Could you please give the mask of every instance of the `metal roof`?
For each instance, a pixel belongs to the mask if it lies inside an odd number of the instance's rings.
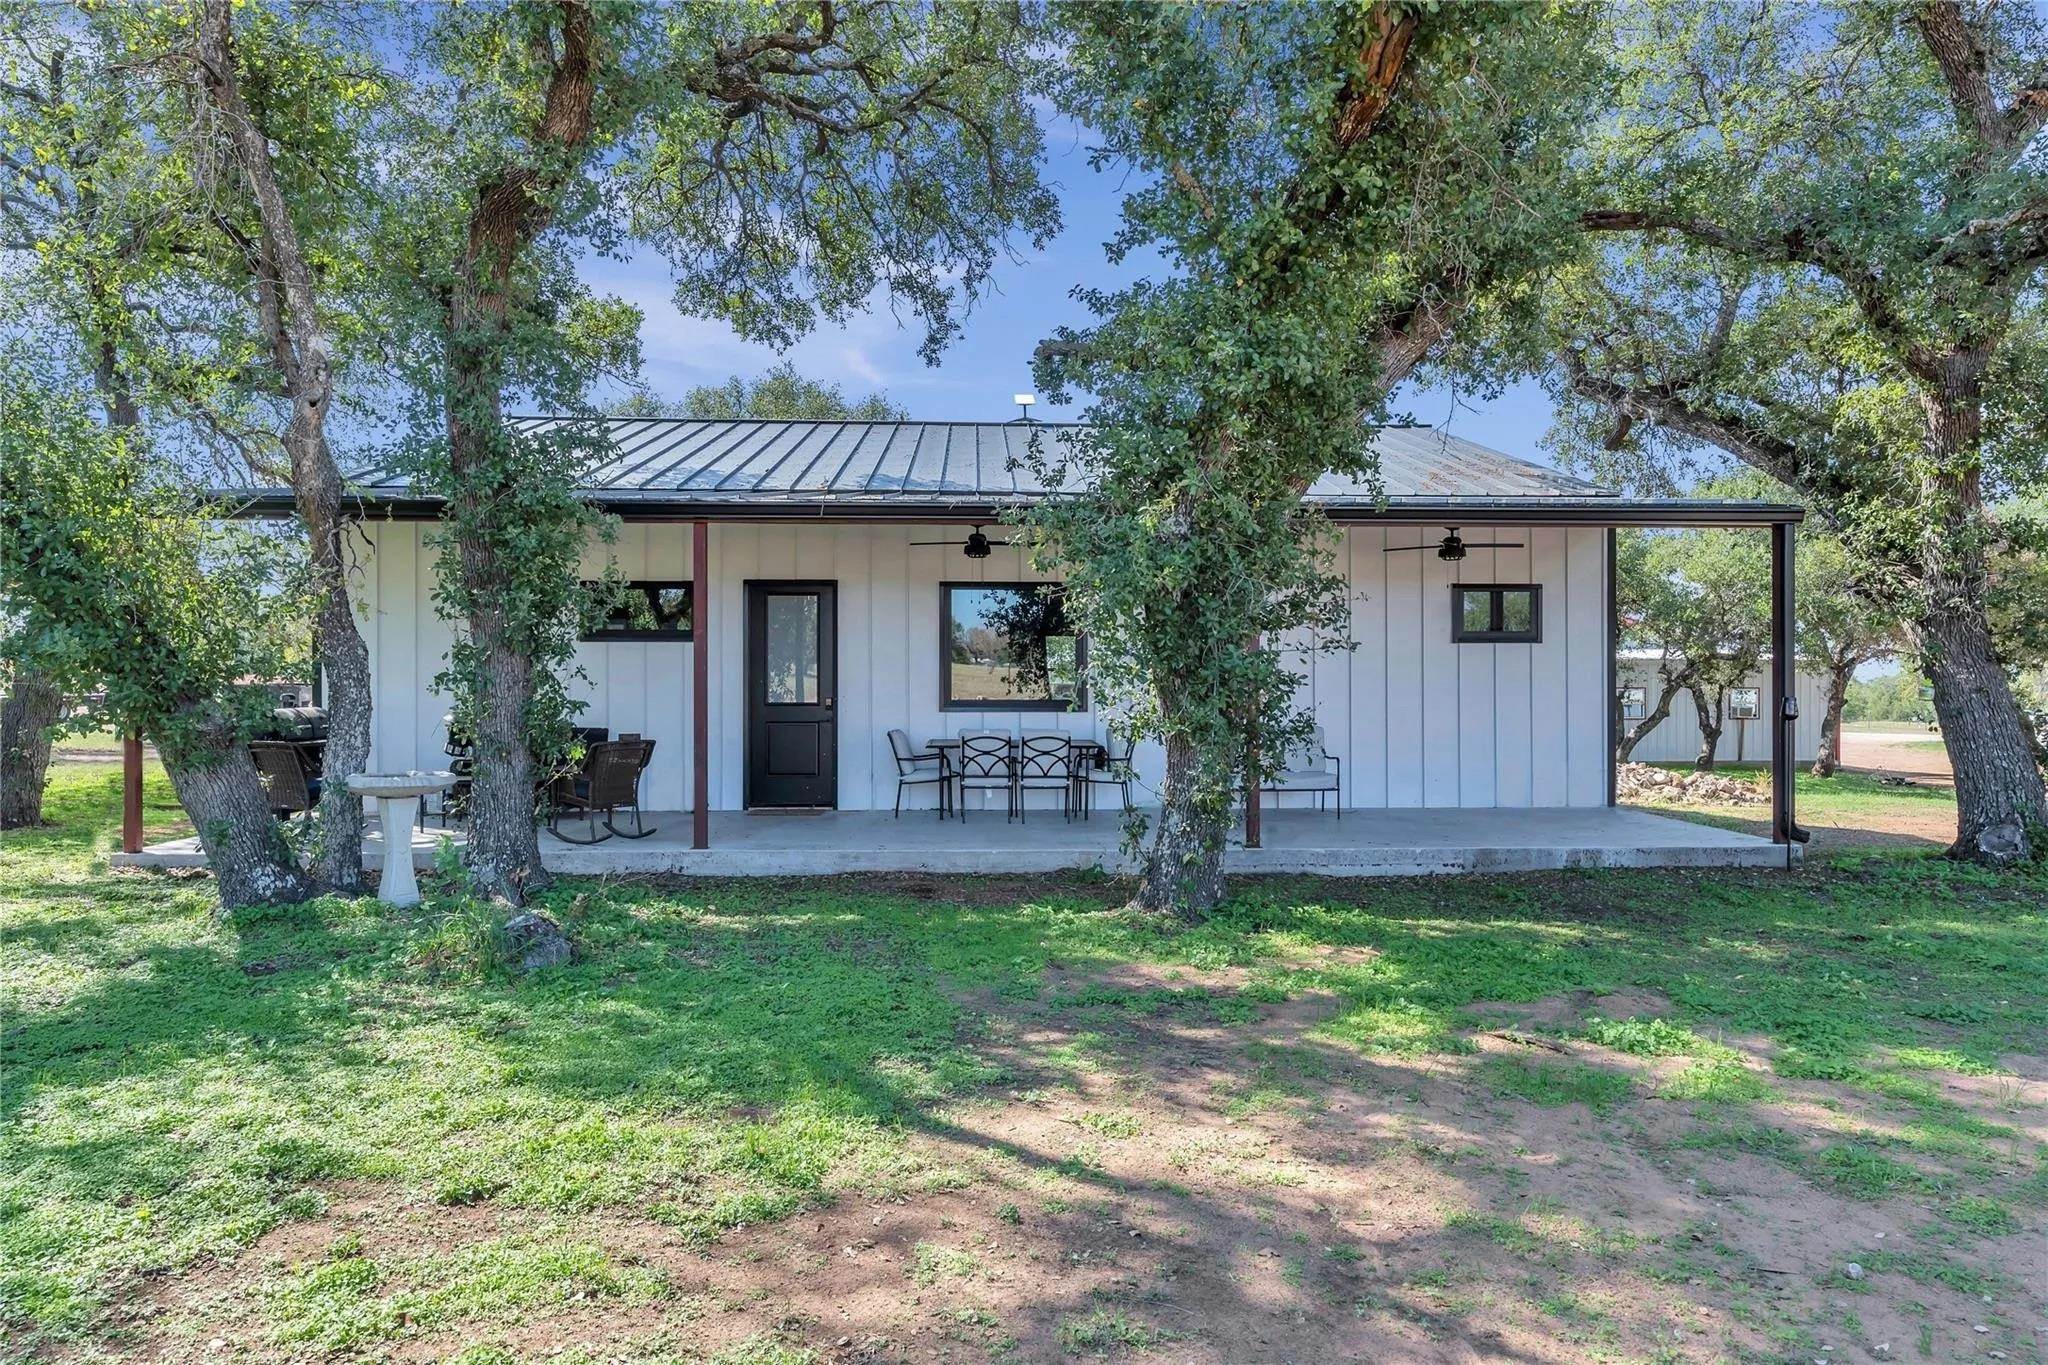
[[[1064,443],[1086,428],[1078,424],[1013,421],[1000,423],[514,417],[508,424],[519,434],[542,434],[579,422],[601,423],[611,452],[581,480],[581,493],[624,520],[882,520],[960,523],[997,520],[1005,511],[1049,496],[1025,462],[1034,442]],[[1804,510],[1790,505],[1714,500],[1633,498],[1434,429],[1395,426],[1372,433],[1379,483],[1327,473],[1307,494],[1335,520],[1415,524],[1746,525],[1799,521]],[[352,497],[364,512],[415,519],[439,516],[439,501],[393,471],[372,468],[351,476]],[[290,516],[294,507],[290,488],[223,490],[219,496],[241,517]]]
[[[580,421],[602,422],[613,453],[582,480],[586,493],[606,502],[685,498],[693,502],[815,501],[1005,504],[1038,500],[1049,492],[1026,465],[1035,442],[1044,450],[1073,439],[1079,424],[1029,422],[980,423],[640,418],[563,419],[521,416],[509,423],[515,432],[540,435]],[[1380,488],[1347,476],[1327,475],[1310,487],[1310,501],[1347,504],[1422,499],[1612,498],[1609,490],[1433,429],[1389,426],[1375,432],[1371,441],[1379,462]],[[405,483],[384,471],[372,469],[352,480],[368,494],[404,495]]]

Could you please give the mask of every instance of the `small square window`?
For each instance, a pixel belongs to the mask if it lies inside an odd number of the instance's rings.
[[[1624,687],[1619,690],[1621,714],[1624,719],[1642,719],[1646,713],[1646,689],[1642,687]]]
[[[1745,687],[1731,689],[1729,693],[1729,717],[1738,720],[1756,720],[1760,713],[1759,689]]]
[[[1461,585],[1452,585],[1454,641],[1460,643],[1537,643],[1541,637],[1540,585]]]
[[[691,584],[687,581],[635,580],[621,584],[605,618],[580,636],[586,642],[639,641],[689,641],[692,637]],[[601,591],[602,584],[586,583],[586,589],[594,593]]]

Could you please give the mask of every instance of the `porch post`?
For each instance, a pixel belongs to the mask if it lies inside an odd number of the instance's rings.
[[[138,853],[142,847],[142,743],[139,735],[131,733],[123,737],[123,795],[122,850],[127,853]]]
[[[701,520],[692,523],[691,621],[692,631],[692,848],[708,849],[709,801],[708,649],[710,638],[710,589],[708,569],[708,524]]]
[[[1620,645],[1620,625],[1618,607],[1617,565],[1618,557],[1618,530],[1610,526],[1606,531],[1605,551],[1607,652],[1606,665],[1607,702],[1606,709],[1606,804],[1610,807],[1617,805],[1618,766],[1616,756],[1620,734],[1620,707],[1617,670]]]
[[[1808,833],[1796,825],[1794,789],[1795,739],[1798,716],[1795,649],[1795,524],[1777,521],[1771,525],[1772,679],[1772,754],[1773,842],[1788,845],[1807,842]]]
[[[1258,848],[1262,846],[1259,713],[1255,704],[1249,716],[1247,726],[1247,745],[1244,769],[1244,779],[1246,786],[1244,816],[1244,844],[1246,848]],[[1248,643],[1255,653],[1260,647],[1259,636],[1253,635]]]

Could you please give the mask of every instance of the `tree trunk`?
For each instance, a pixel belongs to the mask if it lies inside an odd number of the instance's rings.
[[[1686,688],[1683,678],[1661,675],[1662,683],[1657,701],[1650,710],[1622,735],[1616,746],[1615,762],[1629,763],[1634,749],[1651,732],[1668,717],[1678,694]]]
[[[494,461],[494,443],[503,436],[502,402],[515,269],[522,254],[553,220],[555,194],[592,132],[598,52],[593,14],[581,0],[559,0],[560,55],[553,57],[532,141],[550,154],[547,163],[509,166],[479,182],[456,283],[448,295],[446,419],[453,484],[465,500],[480,507],[516,494],[503,461]],[[527,710],[533,698],[533,661],[520,649],[503,602],[513,572],[471,523],[452,517],[471,648],[475,651],[475,775],[470,800],[466,867],[482,889],[519,904],[528,890],[546,886],[534,816],[533,763],[526,730]]]
[[[1218,803],[1213,792],[1206,792],[1196,746],[1185,736],[1169,735],[1165,744],[1166,764],[1161,811],[1150,849],[1146,852],[1139,886],[1130,903],[1131,908],[1154,913],[1170,913],[1190,922],[1198,922],[1223,901],[1226,892],[1223,853],[1228,831],[1228,796]]]
[[[2041,827],[2048,824],[2048,799],[2023,717],[1993,642],[1985,611],[1985,535],[1979,466],[1982,418],[1982,381],[1990,359],[1987,351],[1961,350],[1943,357],[1939,373],[1923,394],[1929,457],[1919,500],[1927,512],[1921,541],[1920,610],[1914,629],[1954,774],[1959,832],[1949,852],[1955,857],[1998,863],[2031,857]]]
[[[489,546],[468,535],[458,535],[456,548],[461,572],[477,604],[468,618],[469,641],[478,654],[479,677],[474,740],[475,771],[467,809],[469,830],[464,863],[481,890],[523,905],[527,892],[545,887],[549,880],[541,865],[535,809],[534,768],[525,722],[526,705],[533,695],[533,662],[511,643],[505,614],[493,604],[489,589],[505,581]],[[468,432],[457,439],[476,439]]]
[[[201,722],[198,738],[176,746],[158,745],[180,803],[196,827],[224,909],[256,904],[292,903],[307,899],[312,890],[271,811],[258,771],[232,726],[214,716]]]
[[[1828,693],[1817,755],[1811,769],[1812,776],[1822,778],[1833,777],[1838,770],[1841,757],[1842,722],[1848,688],[1856,665],[1853,659],[1837,660],[1830,671]]]
[[[0,706],[0,829],[37,827],[42,824],[43,793],[52,750],[51,728],[63,717],[63,691],[38,673],[24,669],[15,674],[10,692]]]
[[[1712,689],[1712,701],[1708,701],[1708,688],[1696,683],[1691,690],[1700,732],[1700,743],[1694,766],[1698,771],[1710,771],[1715,768],[1717,751],[1723,729],[1723,703],[1725,690],[1719,687]]]
[[[229,0],[207,0],[201,27],[201,80],[232,141],[262,227],[258,240],[241,239],[264,332],[294,408],[283,441],[290,462],[296,507],[307,534],[315,611],[316,666],[325,667],[329,733],[325,750],[314,878],[323,890],[350,894],[361,888],[363,800],[347,789],[347,779],[365,771],[369,754],[373,697],[367,650],[348,598],[344,552],[343,481],[327,440],[324,425],[333,394],[332,348],[320,314],[314,278],[272,160],[271,146],[242,97],[233,50],[233,7]]]
[[[318,812],[320,839],[313,865],[313,877],[323,891],[350,895],[362,889],[363,799],[348,789],[347,779],[367,770],[371,740],[373,688],[367,649],[348,597],[340,544],[347,531],[339,513],[339,478],[332,501],[303,488],[296,499],[312,545],[311,566],[318,596],[315,618],[316,666],[326,675],[323,695],[328,711],[328,735],[322,758],[323,782]]]
[[[2003,861],[2030,857],[2042,826],[2048,825],[2048,802],[2026,725],[1983,618],[1961,611],[1934,614],[1918,626],[1917,643],[1932,687],[1934,703],[1954,775],[1958,813],[1958,833],[1950,854],[1966,859]]]

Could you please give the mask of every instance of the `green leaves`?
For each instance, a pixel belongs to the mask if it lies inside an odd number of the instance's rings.
[[[297,635],[303,616],[294,590],[298,555],[290,543],[212,518],[188,490],[153,466],[128,438],[101,425],[77,402],[10,366],[0,418],[0,593],[20,622],[16,641],[25,663],[46,672],[72,693],[104,695],[94,714],[113,729],[148,734],[173,762],[200,737],[196,727],[223,715],[232,722],[251,722],[270,705],[259,689],[237,689],[242,682],[279,676],[285,658],[304,649]]]
[[[1349,648],[1347,585],[1328,568],[1329,528],[1301,503],[1304,490],[1326,471],[1372,475],[1367,425],[1383,419],[1390,394],[1478,298],[1516,308],[1515,285],[1555,252],[1569,215],[1557,184],[1592,66],[1577,18],[1534,5],[1467,6],[1413,13],[1407,6],[1139,6],[1073,3],[1056,12],[1070,34],[1069,60],[1054,82],[1063,106],[1102,137],[1097,159],[1135,172],[1112,257],[1145,247],[1165,258],[1164,272],[1115,292],[1076,291],[1098,319],[1087,331],[1062,331],[1040,348],[1036,373],[1045,390],[1093,394],[1092,430],[1070,454],[1040,458],[1047,481],[1092,488],[1092,497],[1049,503],[1030,514],[1046,567],[1065,571],[1071,609],[1090,637],[1093,685],[1142,732],[1168,744],[1170,787],[1219,820],[1247,761],[1269,770],[1312,723],[1291,705],[1300,678],[1282,650]]]
[[[860,0],[825,6],[682,5],[669,12],[640,93],[645,113],[629,129],[608,187],[632,232],[661,251],[675,269],[675,305],[687,314],[726,320],[747,338],[785,347],[817,323],[866,309],[879,293],[923,319],[929,360],[958,332],[958,309],[980,294],[999,255],[1016,236],[1042,247],[1058,227],[1057,201],[1037,175],[1043,140],[1030,101],[1047,60],[1031,9],[1013,2],[905,7]]]

